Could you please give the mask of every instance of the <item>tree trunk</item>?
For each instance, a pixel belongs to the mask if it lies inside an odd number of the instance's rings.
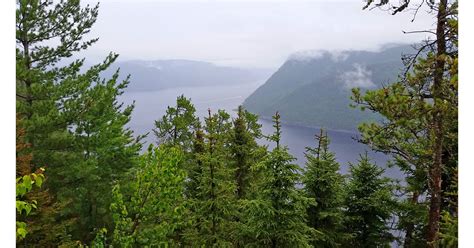
[[[412,247],[413,233],[415,226],[413,222],[411,224],[410,222],[406,228],[406,233],[403,247],[407,248]],[[418,192],[414,191],[412,196],[411,203],[415,205],[418,204],[418,200],[419,196]]]
[[[434,100],[433,113],[433,128],[431,132],[432,136],[432,145],[433,159],[431,168],[429,170],[429,183],[431,196],[430,201],[430,206],[428,227],[427,234],[428,247],[436,247],[436,242],[438,238],[439,222],[441,209],[441,193],[442,173],[443,161],[442,163],[443,143],[443,114],[438,103],[441,101],[443,77],[445,64],[444,59],[440,58],[443,54],[446,54],[446,48],[445,33],[447,0],[441,0],[438,6],[436,38],[437,50],[437,60],[435,66],[433,88],[433,96]]]

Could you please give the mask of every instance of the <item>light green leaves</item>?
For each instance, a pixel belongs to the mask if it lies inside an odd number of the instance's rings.
[[[37,208],[37,201],[33,200],[30,202],[23,200],[23,196],[32,190],[34,186],[39,188],[42,184],[44,179],[44,175],[42,173],[44,170],[42,167],[40,170],[41,173],[32,173],[16,179],[16,210],[19,215],[23,215],[28,216],[32,210]],[[26,223],[24,222],[18,221],[16,222],[17,228],[17,239],[22,239],[28,234]]]

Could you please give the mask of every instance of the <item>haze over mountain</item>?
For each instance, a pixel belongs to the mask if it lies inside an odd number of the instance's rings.
[[[106,77],[110,77],[117,68],[120,68],[120,74],[122,79],[129,74],[131,75],[130,84],[126,91],[151,91],[161,89],[179,87],[210,86],[211,85],[230,85],[250,83],[266,80],[272,73],[272,69],[248,68],[243,68],[223,66],[219,66],[206,62],[186,60],[155,60],[151,61],[139,60],[133,60],[129,61],[116,62],[109,70],[104,73]]]
[[[331,52],[322,50],[301,52],[293,54],[267,81],[245,100],[244,105],[249,111],[259,114],[262,118],[269,118],[278,110],[283,120],[289,123],[323,127],[331,129],[356,130],[357,126],[361,121],[377,119],[374,114],[351,108],[350,103],[351,88],[358,87],[362,89],[372,89],[394,81],[403,67],[401,55],[410,53],[413,49],[407,45],[391,45],[384,46],[379,52],[359,51],[349,51]]]
[[[293,0],[289,1],[257,0],[222,0],[216,1],[198,0],[108,0],[100,2],[99,19],[90,34],[91,38],[100,37],[99,41],[86,52],[88,59],[96,58],[98,62],[111,51],[118,53],[123,60],[186,59],[211,62],[218,65],[246,67],[266,67],[277,68],[287,59],[288,55],[300,50],[316,49],[341,50],[349,48],[360,50],[375,50],[383,44],[391,42],[417,42],[426,38],[428,33],[405,34],[401,31],[422,30],[433,25],[432,16],[423,7],[417,14],[416,21],[412,22],[413,14],[402,12],[388,18],[389,12],[383,11],[363,11],[364,0]],[[100,0],[87,0],[80,2],[95,4]],[[376,25],[382,20],[384,25]]]

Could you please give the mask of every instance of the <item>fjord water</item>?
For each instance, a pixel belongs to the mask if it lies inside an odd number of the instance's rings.
[[[152,131],[155,121],[163,116],[168,106],[175,105],[176,97],[182,94],[191,100],[195,107],[198,115],[201,119],[206,116],[209,108],[213,113],[219,109],[224,109],[234,117],[236,113],[236,109],[245,99],[248,96],[264,82],[259,82],[228,86],[180,87],[154,91],[144,91],[126,92],[122,95],[120,100],[127,104],[129,104],[135,101],[135,107],[130,124],[130,128],[134,131],[136,135],[150,132],[145,140],[147,144],[157,142]],[[356,163],[360,155],[367,151],[372,160],[379,166],[386,169],[386,175],[395,178],[401,178],[400,172],[393,168],[387,168],[386,164],[388,157],[384,154],[372,152],[368,147],[356,141],[357,133],[344,131],[328,130],[328,134],[331,141],[330,148],[336,155],[336,159],[341,165],[341,172],[346,174],[349,167],[348,162]],[[282,144],[288,146],[290,153],[297,158],[297,162],[300,166],[304,166],[305,160],[304,153],[307,146],[313,147],[317,145],[314,138],[315,134],[319,133],[319,129],[315,127],[306,127],[287,124],[282,124]],[[261,119],[262,131],[265,135],[271,134],[273,131],[272,123],[268,120]],[[259,142],[274,147],[267,140],[260,140]]]

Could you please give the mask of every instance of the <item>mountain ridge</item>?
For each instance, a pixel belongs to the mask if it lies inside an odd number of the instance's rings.
[[[266,68],[245,68],[225,66],[221,66],[208,62],[179,59],[167,59],[165,60],[132,60],[118,61],[101,75],[105,77],[109,77],[118,69],[120,69],[120,75],[119,80],[123,80],[127,75],[131,75],[129,85],[126,91],[149,91],[180,87],[206,86],[219,85],[232,85],[262,81],[268,78],[272,71]]]
[[[363,121],[379,120],[379,117],[368,112],[364,112],[350,108],[351,100],[350,101],[351,88],[359,87],[363,90],[379,88],[384,84],[394,81],[403,67],[401,55],[411,51],[411,46],[403,44],[386,47],[378,51],[345,50],[334,53],[322,50],[318,52],[313,52],[314,56],[302,56],[303,54],[292,54],[270,78],[244,101],[244,106],[250,111],[265,117],[272,116],[276,111],[280,112],[282,119],[288,123],[296,123],[308,126],[316,126],[330,129],[354,131],[359,123]]]

